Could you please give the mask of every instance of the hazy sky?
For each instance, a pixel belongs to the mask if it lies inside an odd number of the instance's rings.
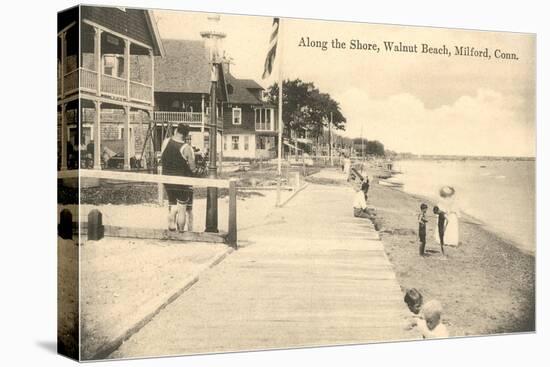
[[[285,78],[299,78],[305,81],[312,81],[324,92],[328,92],[339,102],[348,121],[345,135],[359,137],[362,129],[364,138],[381,140],[389,150],[429,154],[504,155],[535,156],[535,37],[531,35],[505,33],[378,25],[359,23],[283,19],[283,71]],[[273,18],[222,15],[219,27],[228,35],[223,44],[227,54],[233,58],[232,73],[241,78],[253,78],[266,87],[276,80],[277,71],[266,81],[261,78]],[[496,48],[517,54],[519,61],[499,60],[492,56],[491,60],[462,56],[431,55],[418,53],[390,53],[383,50],[383,41],[401,42],[408,45],[425,43],[437,48],[445,44],[453,54],[455,46],[472,46],[479,50],[488,47],[491,55]],[[209,28],[205,13],[187,13],[157,10],[156,15],[161,38],[200,39],[199,32]],[[379,53],[360,50],[298,47],[302,37],[308,37],[312,40],[329,42],[336,38],[349,44],[352,39],[378,44],[381,49]]]

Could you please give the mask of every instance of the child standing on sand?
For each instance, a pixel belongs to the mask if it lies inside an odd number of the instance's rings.
[[[421,211],[418,215],[419,232],[418,230],[420,243],[419,252],[420,256],[425,256],[424,251],[425,251],[426,239],[426,224],[428,221],[426,217],[426,214],[428,207],[425,203],[422,203],[420,207]]]
[[[445,255],[444,248],[444,238],[445,232],[448,222],[447,216],[446,213],[437,206],[436,205],[433,209],[433,213],[438,216],[438,225],[435,232],[436,236],[435,235],[437,241],[438,239],[441,247],[441,252],[444,256]]]

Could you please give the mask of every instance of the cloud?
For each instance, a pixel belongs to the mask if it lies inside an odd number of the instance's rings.
[[[536,150],[534,124],[524,112],[525,99],[519,96],[505,95],[490,89],[478,89],[474,96],[461,96],[453,104],[431,109],[427,108],[420,98],[407,93],[396,94],[385,98],[373,98],[366,92],[355,87],[336,96],[348,121],[346,136],[359,136],[363,126],[363,137],[380,140],[390,149],[402,152],[412,152],[422,154],[484,155],[533,156]]]

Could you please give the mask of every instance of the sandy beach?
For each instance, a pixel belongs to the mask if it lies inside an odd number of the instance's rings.
[[[399,283],[404,290],[415,287],[424,295],[425,300],[438,299],[444,306],[443,318],[453,336],[459,336],[535,331],[535,257],[520,250],[512,243],[465,217],[460,220],[460,238],[461,244],[457,247],[446,246],[447,259],[441,256],[439,246],[433,239],[432,233],[437,221],[435,216],[430,216],[428,226],[427,246],[428,256],[423,258],[418,255],[418,244],[416,215],[422,202],[426,202],[432,210],[434,203],[396,189],[379,185],[372,185],[369,194],[368,205],[376,208],[377,216],[374,222],[379,230],[388,255],[395,268]]]
[[[438,299],[444,307],[443,321],[447,326],[452,336],[464,336],[535,331],[535,256],[519,249],[517,245],[467,215],[461,216],[459,232],[461,244],[457,247],[445,246],[447,258],[441,256],[439,243],[435,243],[432,232],[438,221],[434,214],[429,216],[426,252],[429,256],[421,257],[417,254],[419,249],[417,216],[421,202],[428,204],[430,214],[434,204],[427,199],[404,192],[397,188],[385,186],[376,183],[378,176],[387,176],[387,172],[371,167],[366,168],[365,173],[375,178],[371,184],[367,201],[368,207],[376,208],[376,216],[373,221],[384,243],[386,253],[395,268],[397,278],[404,294],[408,288],[417,288],[423,295],[425,300]],[[338,182],[308,178],[324,184],[338,184]]]

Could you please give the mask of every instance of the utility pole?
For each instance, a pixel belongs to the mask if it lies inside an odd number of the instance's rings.
[[[217,90],[219,62],[219,53],[220,55],[219,45],[226,34],[217,30],[220,18],[219,15],[209,15],[208,19],[211,23],[211,30],[200,33],[208,47],[210,52],[211,72],[210,114],[209,119],[209,159],[208,174],[209,178],[217,178],[217,169],[216,165],[217,153],[217,98],[216,94]],[[206,224],[205,232],[218,232],[218,189],[214,187],[207,187],[207,201]]]
[[[330,113],[329,132],[329,155],[331,168],[333,165],[332,146],[332,135],[331,131],[332,127],[331,128],[333,121],[333,115],[331,111]]]

